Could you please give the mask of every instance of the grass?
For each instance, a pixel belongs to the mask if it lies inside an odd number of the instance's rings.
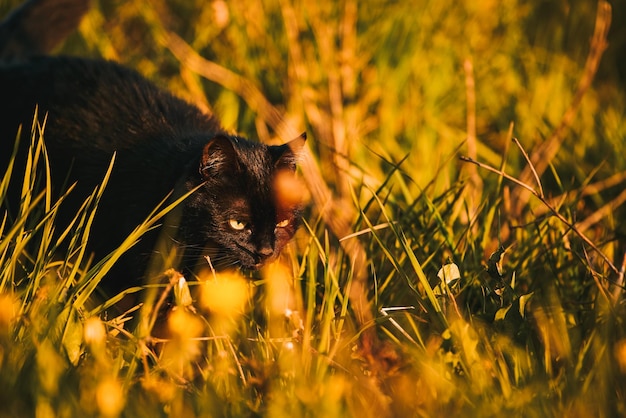
[[[172,208],[160,207],[106,260],[91,260],[84,250],[91,220],[107,178],[86,202],[69,230],[56,230],[54,218],[63,197],[50,195],[45,150],[38,127],[33,128],[32,153],[23,180],[20,214],[0,219],[0,416],[277,416],[536,416],[621,416],[626,414],[626,334],[624,324],[624,191],[624,86],[614,65],[625,40],[617,24],[624,11],[614,3],[611,32],[604,2],[529,4],[521,2],[368,2],[306,2],[206,3],[173,1],[115,2],[95,6],[63,52],[118,59],[200,106],[216,112],[228,127],[268,142],[309,131],[311,154],[301,165],[312,199],[298,234],[281,262],[250,278],[218,273],[184,280],[174,271],[162,272],[168,286],[149,285],[128,290],[144,297],[144,304],[114,318],[108,308],[122,296],[101,300],[96,289],[115,259]],[[156,315],[166,293],[173,293],[176,307],[166,319]],[[9,169],[0,184],[0,201],[5,196],[9,177],[23,178]]]

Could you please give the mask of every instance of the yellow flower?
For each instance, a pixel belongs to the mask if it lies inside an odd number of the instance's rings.
[[[168,320],[168,327],[173,339],[185,340],[198,337],[202,332],[203,327],[201,321],[196,317],[183,309],[175,309],[170,314]]]
[[[0,294],[0,333],[8,333],[19,312],[19,305],[17,301],[14,296],[4,293],[6,294]]]
[[[125,404],[123,389],[118,381],[113,378],[106,378],[97,385],[96,392],[96,402],[98,409],[104,417],[115,417],[119,416],[123,409]]]
[[[304,201],[308,200],[308,196],[306,194],[307,188],[297,176],[293,172],[286,170],[282,170],[277,173],[274,182],[274,188],[279,206],[289,206],[296,205]]]
[[[225,316],[232,316],[241,314],[244,310],[247,302],[250,296],[250,290],[247,282],[238,272],[224,272],[222,273],[217,273],[214,278],[210,278],[203,283],[201,291],[201,296],[200,300],[203,307],[212,313]]]
[[[622,339],[615,344],[615,351],[614,351],[620,371],[624,374],[626,374],[626,339]]]
[[[84,324],[84,342],[90,346],[100,346],[105,342],[106,338],[106,330],[104,325],[99,318],[94,316],[86,320]]]

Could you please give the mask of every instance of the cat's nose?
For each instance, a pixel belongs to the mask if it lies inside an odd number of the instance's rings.
[[[261,247],[258,251],[258,255],[263,259],[266,259],[272,256],[274,252],[274,250],[272,247],[268,246],[263,246],[265,247]]]

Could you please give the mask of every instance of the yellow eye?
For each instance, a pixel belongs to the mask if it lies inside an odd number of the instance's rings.
[[[230,219],[228,222],[230,227],[235,230],[239,231],[244,229],[246,226],[246,224],[235,219]]]
[[[289,219],[285,219],[276,224],[276,227],[281,228],[282,228],[286,227],[289,223]]]

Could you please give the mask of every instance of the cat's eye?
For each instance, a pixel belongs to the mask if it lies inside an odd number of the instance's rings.
[[[235,219],[230,219],[228,222],[230,227],[235,230],[239,231],[243,230],[246,226],[246,224]]]
[[[289,219],[284,219],[276,224],[276,227],[280,228],[284,228],[284,227],[288,226],[289,222]]]

